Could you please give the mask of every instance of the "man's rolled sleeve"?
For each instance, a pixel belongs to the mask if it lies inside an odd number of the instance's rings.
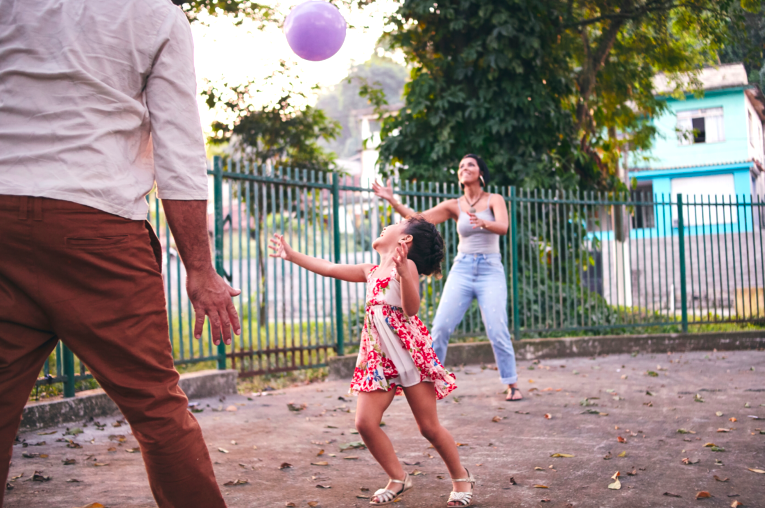
[[[151,131],[158,198],[163,199],[190,200],[204,200],[208,198],[205,149],[196,97],[196,81],[193,56],[193,41],[188,23],[180,10],[173,9],[158,36],[158,50],[146,84],[145,93],[151,121]]]

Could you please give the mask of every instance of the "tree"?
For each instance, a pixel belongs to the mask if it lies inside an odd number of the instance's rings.
[[[354,110],[365,108],[369,106],[367,100],[359,95],[359,91],[364,84],[372,84],[381,89],[385,96],[394,102],[401,102],[404,85],[408,73],[406,68],[385,57],[374,55],[366,62],[352,67],[347,78],[340,82],[332,89],[320,95],[315,107],[323,110],[328,117],[339,122],[342,129],[338,137],[328,147],[342,157],[352,156],[362,148],[361,135],[358,124],[353,114]]]
[[[261,90],[257,89],[254,81],[239,85],[230,86],[225,83],[221,89],[211,84],[202,94],[211,109],[218,109],[218,115],[228,117],[229,121],[215,120],[212,125],[213,134],[208,138],[208,143],[215,145],[229,144],[230,153],[263,164],[269,162],[278,165],[326,171],[333,167],[336,155],[320,146],[319,141],[330,142],[336,138],[340,129],[339,123],[329,118],[322,110],[298,103],[307,101],[303,93],[293,91],[292,85],[299,77],[291,75],[289,66],[283,61],[280,69],[260,82],[259,87],[265,88],[270,84],[280,88],[281,97],[276,101],[256,105],[256,99]]]
[[[762,8],[756,12],[745,11],[741,6],[735,6],[734,15],[728,30],[731,36],[720,53],[720,59],[722,63],[743,62],[747,71],[750,83],[759,85],[761,89],[765,91],[765,13]]]
[[[402,176],[440,180],[451,177],[442,170],[455,167],[462,155],[469,152],[482,153],[501,183],[538,187],[619,188],[616,172],[623,148],[648,148],[655,133],[649,119],[661,113],[666,105],[654,96],[652,77],[659,71],[676,77],[698,71],[704,64],[713,63],[726,37],[733,0],[511,0],[500,3],[489,0],[446,0],[437,4],[424,0],[410,0],[402,4],[393,19],[394,28],[388,37],[392,47],[402,49],[413,70],[405,91],[406,103],[400,114],[383,121],[381,161],[388,166],[402,164]],[[750,11],[759,1],[743,0]]]

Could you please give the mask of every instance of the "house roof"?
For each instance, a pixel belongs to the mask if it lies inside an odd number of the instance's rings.
[[[697,164],[678,166],[650,167],[637,167],[629,168],[628,172],[637,172],[660,171],[690,169],[717,166],[730,166],[757,163],[753,158],[749,160],[745,160],[724,162],[719,162],[704,164]]]
[[[704,67],[699,73],[697,77],[701,84],[703,90],[707,91],[748,86],[748,79],[743,63],[734,63],[721,65],[717,67]],[[653,79],[654,90],[658,94],[669,94],[678,90],[689,91],[693,89],[691,82],[691,76],[686,74],[677,79],[673,79],[665,73],[659,73]]]

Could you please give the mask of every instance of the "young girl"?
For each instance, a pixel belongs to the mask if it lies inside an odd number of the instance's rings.
[[[439,274],[444,248],[442,238],[433,224],[420,217],[414,217],[387,227],[371,245],[381,256],[381,264],[341,265],[295,252],[279,234],[271,240],[272,257],[280,257],[318,274],[347,281],[367,283],[365,318],[357,364],[350,390],[358,396],[355,426],[368,449],[389,476],[386,488],[376,490],[370,505],[387,505],[395,502],[407,491],[413,488],[412,480],[396,457],[391,441],[379,425],[395,394],[405,394],[422,435],[431,442],[444,461],[452,479],[453,489],[446,506],[453,507],[471,507],[475,480],[461,464],[456,443],[450,434],[438,421],[436,402],[456,388],[455,377],[441,365],[432,347],[429,332],[416,315],[420,304],[418,287],[419,275]]]

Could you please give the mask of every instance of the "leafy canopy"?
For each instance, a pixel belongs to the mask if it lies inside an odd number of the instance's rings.
[[[500,3],[489,0],[406,0],[396,12],[388,39],[391,46],[402,50],[413,70],[405,91],[405,106],[397,116],[383,120],[381,158],[384,170],[399,165],[403,177],[433,180],[453,179],[443,170],[455,168],[463,154],[471,152],[483,154],[499,183],[548,188],[617,188],[622,184],[617,171],[624,152],[648,147],[655,133],[649,119],[664,111],[665,103],[654,96],[652,77],[659,71],[674,77],[698,71],[704,64],[716,63],[716,53],[724,45],[733,16],[734,0],[509,0]],[[760,9],[759,2],[748,0],[746,9]]]
[[[289,66],[283,61],[279,69],[256,85],[254,81],[239,85],[224,84],[221,88],[211,84],[202,93],[210,109],[217,109],[219,117],[228,118],[228,121],[216,120],[212,126],[213,134],[207,139],[210,145],[227,145],[233,156],[254,160],[261,164],[268,162],[279,165],[326,171],[334,167],[335,154],[320,146],[319,141],[330,142],[338,136],[340,129],[339,123],[331,119],[320,109],[305,105],[306,97],[304,93],[294,91],[292,84],[300,78],[292,74]],[[281,95],[278,100],[257,105],[257,101],[262,90],[269,83],[281,88]]]

